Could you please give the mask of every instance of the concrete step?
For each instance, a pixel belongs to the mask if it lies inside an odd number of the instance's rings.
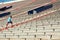
[[[31,36],[19,36],[19,38],[35,38],[33,35]]]
[[[36,38],[39,38],[50,39],[50,36],[38,36],[40,35],[36,36]]]
[[[35,35],[33,36],[37,35],[35,36],[40,35],[41,36],[45,34],[42,32],[38,33],[40,32],[35,32],[33,33],[28,33],[28,35]]]

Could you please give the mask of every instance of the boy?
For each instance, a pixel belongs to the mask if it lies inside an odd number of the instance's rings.
[[[10,22],[12,26],[13,23],[12,20],[12,16],[10,16],[7,21],[6,28]]]

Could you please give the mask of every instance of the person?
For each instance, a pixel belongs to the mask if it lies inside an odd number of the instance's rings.
[[[12,16],[10,16],[7,21],[6,27],[9,25],[7,24],[11,24],[11,27],[13,23],[12,20]]]

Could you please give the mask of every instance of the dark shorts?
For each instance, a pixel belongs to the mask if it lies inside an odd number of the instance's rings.
[[[12,21],[9,21],[11,22],[7,22],[10,23],[12,24]]]

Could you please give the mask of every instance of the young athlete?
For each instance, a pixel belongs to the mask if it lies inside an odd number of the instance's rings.
[[[10,16],[7,21],[6,27],[7,25],[8,27],[9,22],[12,26],[13,23],[12,20],[12,16]]]

